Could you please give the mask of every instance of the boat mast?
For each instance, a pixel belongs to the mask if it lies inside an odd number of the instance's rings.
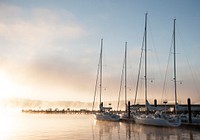
[[[127,42],[125,42],[125,110],[127,113]]]
[[[174,19],[174,24],[173,35],[173,39],[174,45],[173,43],[174,47],[174,88],[175,92],[174,90],[175,94],[175,105],[177,105],[177,86],[176,73],[176,48],[175,44],[176,46],[175,37],[175,23],[176,19]],[[175,110],[176,112],[176,108],[175,106]]]
[[[101,101],[102,87],[102,57],[103,43],[103,39],[101,39],[101,44],[100,57],[100,103],[101,105]]]
[[[147,12],[145,15],[145,76],[144,74],[145,82],[145,104],[147,101]]]

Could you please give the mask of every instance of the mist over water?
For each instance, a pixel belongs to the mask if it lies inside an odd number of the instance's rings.
[[[92,101],[90,102],[72,101],[53,101],[35,100],[19,98],[8,98],[0,100],[0,107],[5,108],[12,108],[29,109],[41,109],[45,110],[50,108],[54,109],[56,108],[60,109],[60,110],[69,108],[72,110],[76,110],[85,109],[92,110]],[[117,101],[113,101],[109,102],[107,101],[103,103],[105,104],[103,105],[108,106],[110,102],[111,103],[114,111],[115,110],[116,110],[118,102]],[[125,110],[124,109],[124,101],[121,101],[119,105],[119,109]],[[94,107],[95,110],[99,109],[99,103],[97,102],[95,102]]]
[[[0,139],[3,140],[42,140],[46,139],[51,140],[64,140],[68,139],[75,140],[133,140],[137,139],[144,140],[152,139],[177,140],[181,139],[188,140],[200,140],[200,130],[193,128],[167,128],[137,125],[136,124],[119,122],[110,122],[98,121],[94,120],[93,115],[75,114],[32,114],[17,112],[12,112],[6,111],[8,112],[1,113],[0,120],[1,125],[0,126]]]

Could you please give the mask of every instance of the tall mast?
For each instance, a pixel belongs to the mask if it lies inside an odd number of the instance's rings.
[[[127,113],[127,42],[125,42],[125,53],[123,61],[122,72],[120,86],[118,100],[117,110],[118,110],[120,98],[120,95],[121,91],[123,85],[125,89],[124,88],[125,96],[125,101],[124,99],[125,106],[125,110]],[[123,82],[124,79],[124,84]]]
[[[174,19],[174,24],[173,35],[173,39],[174,45],[173,43],[174,47],[174,83],[175,97],[175,105],[177,105],[177,87],[176,74],[176,50],[175,46],[176,48],[175,44],[176,46],[175,37],[175,23],[176,19]]]
[[[145,15],[145,76],[144,74],[145,82],[145,103],[147,100],[147,12]]]
[[[103,44],[103,39],[101,39],[101,44],[100,57],[100,103],[101,105],[101,101],[102,87],[102,62],[103,64],[102,60],[102,56]]]
[[[125,110],[127,113],[127,42],[125,42]]]

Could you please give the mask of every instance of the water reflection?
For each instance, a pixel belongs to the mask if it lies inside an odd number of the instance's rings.
[[[188,140],[199,140],[200,138],[200,130],[193,128],[171,128],[159,127],[149,126],[139,125],[131,123],[111,122],[98,121],[94,121],[94,126],[93,131],[94,139],[103,140],[107,139],[112,140],[159,140],[183,140],[181,139]]]
[[[94,130],[96,131],[94,131],[98,138],[97,139],[101,140],[105,139],[109,139],[110,140],[114,138],[115,138],[115,136],[120,133],[120,126],[119,128],[120,124],[118,122],[114,122],[100,121],[96,121],[95,119],[94,124]],[[118,138],[116,138],[116,139],[120,139]]]
[[[128,123],[118,122],[114,122],[94,121],[93,116],[87,115],[79,115],[73,114],[75,115],[41,114],[12,114],[8,112],[0,115],[0,140],[32,140],[36,139],[38,140],[42,140],[46,139],[51,140],[57,139],[62,140],[74,139],[75,140],[79,139],[82,140],[200,140],[200,130],[193,128],[168,128],[145,126]]]
[[[21,120],[20,119],[16,119],[18,115],[17,113],[12,113],[14,112],[12,109],[12,111],[0,108],[0,112],[1,110],[0,115],[0,140],[8,139],[14,135],[14,133],[17,131],[15,131],[20,125]]]

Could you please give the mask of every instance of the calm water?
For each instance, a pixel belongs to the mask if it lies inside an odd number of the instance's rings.
[[[105,122],[95,121],[92,115],[76,115],[58,114],[60,115],[54,114],[25,114],[21,113],[13,114],[1,114],[0,119],[0,140],[190,140],[188,139],[199,140],[200,138],[200,130],[194,128],[192,129],[187,129],[179,128],[175,129],[171,128],[165,128],[145,126],[138,125],[118,122]]]

